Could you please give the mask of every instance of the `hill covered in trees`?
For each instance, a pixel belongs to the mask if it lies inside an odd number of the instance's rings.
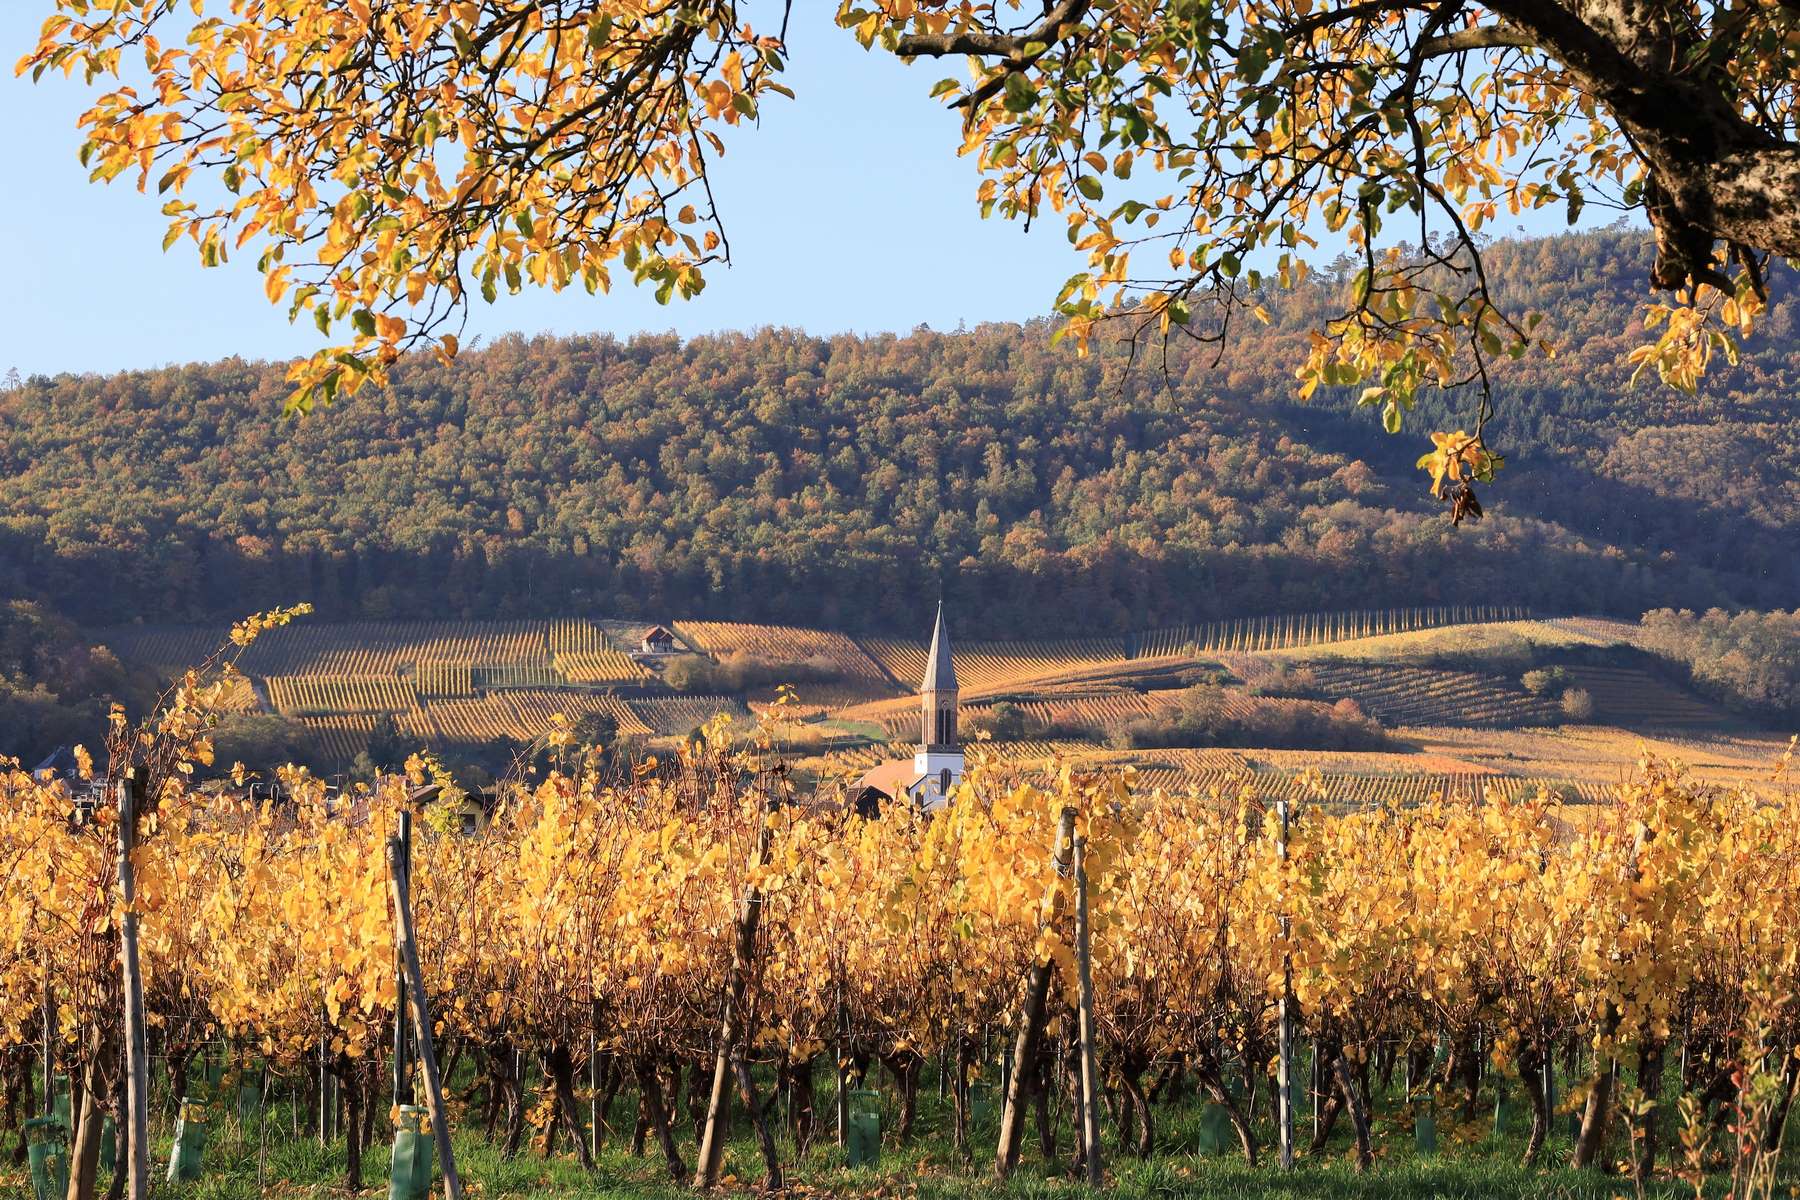
[[[1248,613],[1444,603],[1500,603],[1635,616],[1650,607],[1791,606],[1799,599],[1795,386],[1800,377],[1800,324],[1792,272],[1777,271],[1772,310],[1738,366],[1715,370],[1695,398],[1628,376],[1650,249],[1636,233],[1609,232],[1495,246],[1490,265],[1514,311],[1538,311],[1560,351],[1501,371],[1491,443],[1510,456],[1481,523],[1453,531],[1412,464],[1430,427],[1467,425],[1438,397],[1393,438],[1342,395],[1295,402],[1292,373],[1333,285],[1274,300],[1271,326],[1238,325],[1223,352],[1181,344],[1128,359],[1116,344],[1083,359],[1052,343],[1049,323],[829,339],[781,329],[698,338],[510,338],[464,354],[453,366],[410,360],[388,387],[295,423],[279,418],[284,368],[237,360],[132,373],[35,378],[0,398],[0,596],[34,600],[83,623],[214,618],[309,599],[327,621],[358,617],[684,614],[914,633],[942,588],[967,633],[995,636],[1114,631]]]

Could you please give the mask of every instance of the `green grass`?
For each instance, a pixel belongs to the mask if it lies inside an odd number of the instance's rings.
[[[1252,1169],[1236,1154],[1199,1156],[1200,1105],[1191,1100],[1157,1106],[1158,1151],[1147,1161],[1120,1152],[1116,1132],[1107,1122],[1108,1194],[1126,1200],[1294,1197],[1303,1200],[1603,1200],[1635,1194],[1629,1178],[1567,1170],[1567,1118],[1558,1116],[1540,1168],[1520,1167],[1526,1114],[1503,1135],[1493,1134],[1491,1112],[1459,1129],[1440,1115],[1440,1152],[1423,1158],[1414,1152],[1410,1122],[1392,1097],[1377,1104],[1373,1129],[1377,1163],[1367,1175],[1354,1171],[1347,1118],[1320,1156],[1302,1152],[1292,1175],[1275,1169],[1268,1122],[1259,1129],[1263,1161]],[[1020,1168],[1005,1186],[991,1182],[994,1118],[977,1126],[971,1161],[952,1148],[950,1104],[938,1100],[934,1084],[922,1087],[917,1131],[911,1145],[900,1146],[892,1134],[893,1098],[889,1094],[883,1121],[888,1131],[879,1166],[848,1169],[832,1135],[830,1088],[820,1090],[821,1135],[802,1159],[783,1128],[777,1134],[788,1185],[799,1194],[943,1200],[966,1197],[1018,1198],[1083,1197],[1091,1191],[1070,1172],[1068,1113],[1059,1113],[1059,1159],[1044,1163],[1030,1128]],[[203,1179],[188,1185],[158,1185],[158,1196],[179,1200],[259,1200],[263,1197],[344,1197],[345,1149],[341,1139],[323,1148],[312,1135],[293,1136],[293,1113],[285,1101],[271,1104],[260,1121],[223,1117],[209,1132]],[[610,1114],[616,1128],[590,1174],[567,1152],[546,1158],[530,1144],[510,1161],[473,1129],[473,1113],[455,1142],[459,1168],[471,1198],[628,1196],[660,1200],[693,1194],[669,1179],[653,1140],[642,1158],[628,1154],[632,1104],[621,1096]],[[749,1195],[762,1183],[761,1160],[741,1120],[725,1155],[726,1193]],[[365,1195],[386,1193],[390,1138],[384,1114],[363,1163]],[[0,1197],[28,1197],[28,1180],[10,1167],[0,1171]],[[167,1160],[171,1120],[165,1108],[156,1117],[158,1178]],[[1688,1186],[1665,1178],[1646,1189],[1648,1196],[1691,1196]],[[691,1169],[695,1155],[690,1121],[676,1123],[681,1153]],[[1309,1114],[1297,1120],[1297,1138],[1304,1148],[1312,1130]],[[1708,1194],[1722,1194],[1723,1179],[1716,1179]],[[1780,1192],[1787,1194],[1791,1172],[1785,1172]],[[1670,1129],[1664,1145],[1677,1143]]]

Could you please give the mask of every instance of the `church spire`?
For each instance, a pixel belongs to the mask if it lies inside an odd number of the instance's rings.
[[[954,667],[952,652],[944,616],[943,603],[939,601],[927,664],[921,688],[922,692],[943,691],[954,693],[959,689]]]
[[[921,685],[922,717],[920,746],[924,749],[952,750],[957,744],[958,681],[955,673],[951,648],[942,606],[940,601],[923,681]]]

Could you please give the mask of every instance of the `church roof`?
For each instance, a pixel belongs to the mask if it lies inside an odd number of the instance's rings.
[[[892,799],[898,799],[923,778],[918,774],[913,759],[885,761],[867,770],[857,782],[856,789],[873,788]]]
[[[78,775],[80,770],[79,762],[68,746],[60,745],[31,771],[34,776],[55,776],[74,777]]]
[[[930,650],[921,688],[922,691],[958,691],[958,683],[954,668],[952,651],[943,612],[943,604],[939,602]]]

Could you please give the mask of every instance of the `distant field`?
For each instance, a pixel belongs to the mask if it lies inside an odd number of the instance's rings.
[[[974,696],[1100,664],[1126,662],[1123,640],[1116,638],[1028,641],[953,641],[958,682],[965,696]],[[866,638],[863,644],[889,675],[914,690],[923,677],[928,655],[927,643]]]
[[[1545,648],[1606,645],[1615,643],[1557,622],[1529,619],[1522,619],[1485,623],[1457,623],[1400,633],[1382,634],[1311,647],[1294,647],[1275,651],[1283,657],[1330,658],[1397,663],[1411,662],[1451,653],[1476,655],[1502,651],[1521,644]]]
[[[1513,797],[1546,789],[1567,801],[1596,802],[1611,794],[1612,781],[1546,773],[1504,774],[1461,759],[1438,755],[1210,749],[1108,750],[1079,742],[996,742],[971,748],[971,761],[989,761],[997,769],[1031,776],[1060,763],[1087,770],[1134,770],[1141,791],[1202,792],[1233,800],[1247,795],[1265,803],[1283,799],[1340,806],[1419,803],[1435,798]],[[874,748],[835,754],[801,763],[827,778],[852,778],[888,756]]]
[[[1405,738],[1427,753],[1458,757],[1498,771],[1514,774],[1537,770],[1547,774],[1595,782],[1616,783],[1627,777],[1645,754],[1684,765],[1700,778],[1722,782],[1768,780],[1789,741],[1786,733],[1676,733],[1644,734],[1606,726],[1586,725],[1556,729],[1484,730],[1423,727],[1404,731]]]
[[[1479,727],[1504,727],[1557,724],[1561,718],[1556,699],[1534,696],[1509,681],[1472,672],[1365,663],[1321,663],[1308,670],[1318,689],[1330,699],[1348,698],[1355,701],[1364,711],[1389,725],[1463,725]]]
[[[1143,636],[1138,656],[1180,655],[1195,656],[1239,652],[1257,652],[1313,646],[1453,625],[1517,621],[1526,618],[1526,610],[1519,606],[1441,606],[1328,613],[1277,614],[1158,629]]]
[[[1319,786],[1340,800],[1370,794],[1368,780],[1404,781],[1409,794],[1548,781],[1581,789],[1614,783],[1637,757],[1641,743],[1624,726],[1653,731],[1668,752],[1688,755],[1712,778],[1760,775],[1779,752],[1779,742],[1733,733],[1736,723],[1723,710],[1634,666],[1572,665],[1571,682],[1593,694],[1594,724],[1564,729],[1557,698],[1530,696],[1517,682],[1519,653],[1584,651],[1630,643],[1635,624],[1594,618],[1529,619],[1518,609],[1496,608],[1278,615],[1087,639],[955,642],[956,664],[969,717],[1005,698],[1060,739],[986,744],[978,753],[1041,766],[1054,760],[1137,766],[1147,786],[1219,788],[1253,778],[1263,790]],[[230,702],[240,712],[266,706],[312,731],[323,762],[345,766],[386,720],[404,741],[496,754],[499,743],[525,744],[547,733],[557,715],[572,723],[591,713],[608,713],[623,735],[651,738],[682,736],[722,710],[740,717],[768,706],[776,684],[758,682],[743,696],[694,697],[674,692],[660,677],[668,660],[636,654],[648,621],[569,619],[483,622],[424,621],[294,625],[265,635],[240,658],[251,683]],[[799,725],[782,736],[816,769],[842,775],[911,752],[927,648],[923,641],[852,637],[840,632],[737,622],[665,620],[686,649],[726,662],[738,656],[795,665]],[[1214,699],[1223,716],[1349,699],[1391,728],[1413,754],[1349,754],[1298,749],[1113,751],[1100,744],[1109,729],[1174,710],[1193,681],[1233,676],[1249,688],[1319,697],[1278,700],[1229,686]],[[96,631],[96,638],[130,659],[169,675],[201,661],[226,641],[226,629],[141,626]],[[1484,672],[1485,654],[1511,665]],[[1466,670],[1430,665],[1448,656]]]
[[[1715,728],[1741,723],[1719,707],[1658,679],[1643,670],[1584,666],[1567,668],[1575,685],[1587,690],[1594,699],[1596,720],[1630,726],[1674,726],[1684,728]]]

